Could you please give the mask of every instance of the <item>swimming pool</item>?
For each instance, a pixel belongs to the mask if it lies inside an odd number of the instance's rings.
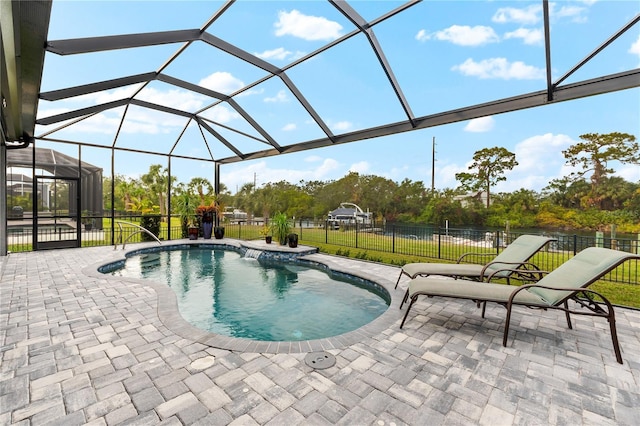
[[[146,252],[129,257],[126,261],[104,267],[100,272],[107,272],[117,277],[145,279],[166,284],[176,293],[178,308],[182,317],[197,328],[221,335],[261,341],[295,341],[319,339],[335,336],[355,330],[372,321],[384,313],[389,306],[390,298],[386,290],[374,283],[348,275],[319,269],[309,262],[293,261],[261,261],[243,256],[239,251],[207,247],[191,246],[187,248]]]

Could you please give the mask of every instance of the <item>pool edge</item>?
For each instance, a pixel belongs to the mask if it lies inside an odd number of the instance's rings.
[[[123,252],[115,252],[114,259],[102,262],[83,268],[84,274],[109,280],[114,279],[151,287],[157,294],[157,314],[160,321],[168,330],[183,338],[214,348],[236,352],[277,354],[284,353],[305,353],[323,351],[340,350],[373,337],[400,319],[399,314],[400,297],[394,295],[393,283],[367,272],[347,267],[339,261],[346,259],[325,254],[320,254],[317,248],[309,246],[300,246],[293,248],[272,244],[268,245],[263,241],[245,241],[226,238],[219,240],[176,240],[155,245],[134,246]],[[100,268],[136,254],[169,249],[174,247],[226,245],[239,249],[248,248],[277,252],[300,253],[299,258],[323,265],[330,270],[350,275],[373,282],[386,290],[389,295],[390,303],[386,310],[377,318],[357,329],[335,336],[320,339],[297,341],[257,341],[248,339],[231,337],[210,332],[197,328],[184,319],[179,311],[176,293],[169,287],[157,282],[132,278],[112,277],[99,272]],[[354,262],[358,260],[347,259]],[[359,261],[364,264],[368,262]]]

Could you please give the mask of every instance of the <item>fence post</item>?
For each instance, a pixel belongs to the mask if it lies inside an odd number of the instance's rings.
[[[573,236],[573,255],[575,256],[577,252],[577,236],[575,233]]]
[[[441,259],[441,229],[442,228],[438,227],[438,259]]]
[[[395,225],[392,225],[392,253],[395,253]]]
[[[355,248],[358,248],[358,223],[356,219],[355,224]]]
[[[325,244],[328,244],[328,227],[329,225],[328,220],[325,220]]]

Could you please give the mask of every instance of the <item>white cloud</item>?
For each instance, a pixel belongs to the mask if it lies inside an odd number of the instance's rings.
[[[340,163],[333,159],[329,158],[324,160],[323,160],[321,164],[315,171],[311,170],[311,172],[315,175],[314,179],[320,179],[321,177],[325,177],[329,175],[329,173],[334,171],[338,169]]]
[[[308,162],[317,162],[322,161],[323,158],[321,156],[317,155],[310,155],[306,157],[305,157],[303,161]]]
[[[475,27],[454,25],[446,29],[436,32],[431,35],[422,34],[420,41],[427,40],[432,38],[438,40],[445,41],[449,41],[454,44],[464,46],[478,46],[490,43],[500,42],[498,36],[491,27],[483,26],[473,26]]]
[[[37,115],[37,119],[40,119],[57,115],[65,113],[71,111],[71,109],[69,108],[43,108],[42,105],[43,102],[41,100],[41,106],[42,107],[38,108]]]
[[[632,44],[628,52],[629,53],[640,56],[640,35],[639,35],[636,41],[632,43]]]
[[[114,90],[91,93],[84,95],[79,96],[75,98],[79,101],[88,101],[93,102],[96,104],[100,104],[107,103],[113,101],[122,99],[129,98],[135,94],[142,86],[142,84],[137,85],[118,88]]]
[[[204,117],[208,118],[216,122],[223,123],[228,123],[231,121],[240,117],[240,114],[235,111],[234,109],[230,108],[223,104],[220,104],[200,114]]]
[[[128,109],[122,128],[122,132],[133,134],[139,133],[152,134],[165,134],[174,131],[175,129],[184,127],[188,119],[185,117],[168,114],[146,108],[133,106]]]
[[[587,21],[587,17],[585,16],[587,9],[583,7],[577,6],[568,6],[564,5],[556,11],[556,3],[551,3],[550,10],[550,16],[557,19],[568,18],[572,21],[578,23],[583,23]]]
[[[562,151],[577,142],[566,135],[549,133],[530,137],[518,143],[513,149],[518,165],[508,173],[506,181],[502,182],[495,187],[494,192],[510,192],[524,188],[530,190],[539,191],[548,185],[551,180],[565,176],[571,173],[574,169],[567,166]]]
[[[121,117],[112,117],[104,113],[100,113],[88,119],[79,122],[70,127],[74,132],[83,133],[93,133],[104,134],[112,136],[117,129],[121,121]]]
[[[319,40],[324,41],[329,41],[334,40],[341,36],[342,27],[339,23],[320,17],[305,15],[294,9],[290,12],[279,11],[278,16],[278,20],[274,25],[276,29],[275,35],[279,37],[289,35],[311,41]]]
[[[514,31],[505,33],[504,38],[507,39],[517,38],[522,39],[525,44],[530,45],[534,45],[541,44],[544,40],[544,35],[542,29],[536,29],[520,28]]]
[[[173,89],[166,91],[159,91],[153,88],[145,88],[135,97],[137,98],[155,104],[166,106],[180,110],[193,112],[201,109],[206,98],[193,92],[183,90]]]
[[[278,102],[288,102],[289,100],[287,94],[284,90],[280,90],[274,97],[268,97],[264,98],[264,102],[270,103],[273,102],[273,103]]]
[[[468,165],[462,166],[455,164],[448,164],[440,167],[436,165],[436,186],[439,188],[455,188],[459,186],[459,182],[454,178],[457,173],[468,171]]]
[[[267,60],[272,59],[281,60],[285,59],[293,53],[281,47],[272,50],[268,50],[261,53],[254,53],[259,58]]]
[[[297,129],[297,127],[295,123],[288,123],[281,129],[284,131],[289,132],[287,131],[292,131]]]
[[[287,60],[285,59],[295,60],[300,58],[304,56],[306,52],[297,51],[294,53],[281,47],[272,50],[268,50],[261,53],[255,53],[255,56],[265,60]]]
[[[496,121],[490,116],[487,117],[482,117],[470,120],[464,128],[465,131],[472,132],[486,132],[492,130]]]
[[[362,161],[355,163],[350,166],[348,172],[355,172],[361,174],[368,174],[370,169],[370,164],[366,161]]]
[[[483,79],[501,79],[508,80],[512,79],[523,80],[543,79],[545,74],[543,69],[528,65],[520,61],[509,63],[506,58],[492,58],[484,60],[477,62],[470,58],[463,63],[450,68],[454,71],[458,71],[462,74],[468,76],[474,76]]]
[[[339,162],[331,158],[326,158],[317,160],[313,167],[307,167],[303,170],[283,168],[270,168],[267,161],[263,161],[239,164],[237,168],[232,168],[229,172],[227,167],[222,169],[221,180],[230,189],[240,188],[250,180],[253,182],[253,177],[255,173],[258,188],[267,183],[275,183],[283,180],[288,182],[297,183],[303,180],[307,181],[316,180],[325,181],[333,178],[332,174],[341,167]]]
[[[578,143],[566,135],[548,133],[546,134],[533,136],[524,140],[516,145],[514,151],[517,160],[519,164],[515,169],[522,173],[541,173],[554,168],[554,173],[566,162],[561,150],[567,149],[570,145]]]
[[[225,72],[216,72],[202,79],[198,84],[203,87],[225,94],[231,94],[245,86],[245,84],[240,80],[234,77],[231,73]]]
[[[346,131],[352,128],[353,124],[351,122],[347,121],[339,121],[341,122],[329,123],[328,124],[331,130],[336,131]]]
[[[528,25],[532,25],[537,23],[541,20],[542,6],[540,5],[532,5],[525,8],[513,8],[509,7],[503,8],[499,8],[492,18],[492,21],[498,23],[516,23]]]
[[[430,35],[423,29],[422,29],[416,34],[415,39],[419,41],[426,41],[430,39]]]
[[[615,171],[614,175],[624,178],[627,182],[640,182],[640,168],[636,165],[622,165],[619,169]]]

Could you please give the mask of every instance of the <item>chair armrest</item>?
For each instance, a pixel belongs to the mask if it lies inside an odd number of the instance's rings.
[[[538,266],[529,262],[519,262],[511,264],[518,265],[516,268],[502,268],[494,271],[487,276],[487,282],[489,282],[493,279],[495,275],[501,272],[512,272],[515,276],[514,278],[524,281],[539,281],[544,275],[549,273],[551,271],[546,271],[540,270]],[[493,264],[503,264],[508,265],[511,263],[505,262],[497,262],[486,265],[481,272],[481,277],[484,278],[487,267]]]
[[[496,253],[482,253],[472,252],[468,252],[463,254],[457,259],[456,263],[461,263],[464,258],[468,256],[476,256],[480,257],[489,256],[495,257],[496,255]]]
[[[610,315],[613,311],[613,306],[607,298],[599,292],[586,288],[577,288],[573,287],[569,288],[563,288],[546,286],[535,283],[531,284],[528,284],[517,287],[511,294],[507,303],[508,310],[513,303],[513,300],[517,294],[521,291],[527,290],[531,288],[540,288],[552,290],[569,292],[574,293],[553,305],[549,304],[548,307],[557,307],[571,298],[579,304],[579,305],[592,311],[593,313],[588,315],[605,316]],[[605,314],[598,302],[589,297],[587,297],[588,304],[585,303],[584,299],[579,299],[575,297],[582,292],[585,296],[592,295],[599,297],[608,309],[608,313]],[[580,314],[585,314],[582,312],[578,312],[563,308],[560,308],[568,312]]]

